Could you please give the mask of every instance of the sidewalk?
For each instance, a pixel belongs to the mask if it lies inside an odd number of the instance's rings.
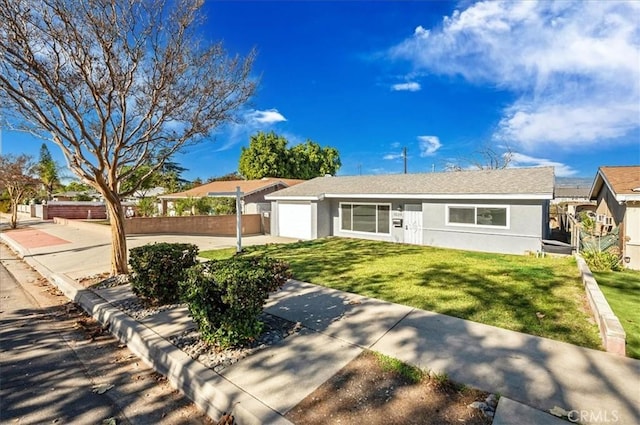
[[[102,321],[109,323],[111,331],[128,344],[133,351],[153,365],[213,417],[232,408],[240,423],[288,423],[283,415],[367,347],[421,367],[447,373],[453,380],[502,395],[494,421],[494,425],[566,423],[545,412],[557,406],[573,413],[571,417],[583,423],[611,423],[636,425],[640,423],[640,361],[463,320],[292,280],[270,299],[266,308],[269,313],[302,324],[306,329],[274,346],[264,349],[217,374],[190,358],[166,340],[169,335],[193,326],[184,311],[172,311],[140,324],[109,304],[132,295],[126,286],[93,292],[82,288],[73,281],[77,278],[109,270],[109,238],[88,232],[50,223],[41,223],[30,227],[55,238],[56,245],[29,248],[16,243],[11,232],[3,233],[0,237],[22,255],[28,263],[57,284],[69,296]],[[130,240],[130,246],[151,242],[159,238],[140,237]],[[192,242],[184,236],[180,242]]]

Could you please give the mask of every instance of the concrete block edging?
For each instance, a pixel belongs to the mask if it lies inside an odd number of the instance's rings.
[[[626,356],[626,334],[619,320],[613,311],[599,287],[596,280],[583,257],[576,255],[577,266],[580,272],[591,311],[597,323],[603,345],[606,351],[621,356]]]
[[[95,293],[79,286],[76,282],[65,276],[51,274],[50,279],[67,297],[77,303],[89,314],[109,329],[114,336],[127,345],[130,350],[161,374],[167,377],[171,384],[186,395],[212,418],[220,417],[225,412],[230,412],[243,424],[257,425],[265,423],[265,418],[269,418],[267,423],[284,424],[291,423],[247,392],[195,360],[144,325],[131,318]]]

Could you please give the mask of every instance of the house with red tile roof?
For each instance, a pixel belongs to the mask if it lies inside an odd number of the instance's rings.
[[[162,211],[167,211],[168,203],[181,199],[211,197],[230,197],[239,188],[242,193],[241,202],[243,214],[255,214],[270,211],[270,202],[264,199],[265,195],[283,189],[288,188],[303,182],[304,180],[266,177],[261,179],[249,180],[216,181],[198,186],[185,191],[170,194],[166,194],[159,196],[162,202]]]

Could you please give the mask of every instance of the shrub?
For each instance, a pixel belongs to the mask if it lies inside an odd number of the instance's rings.
[[[138,201],[137,209],[140,215],[144,217],[152,217],[157,211],[157,197],[144,197]]]
[[[243,344],[256,337],[263,330],[259,317],[270,292],[277,291],[291,276],[288,263],[264,257],[247,257],[237,256],[224,260],[215,260],[199,264],[189,269],[185,281],[181,283],[182,299],[188,303],[191,315],[199,330],[203,339],[222,348]]]
[[[586,250],[581,253],[591,271],[618,271],[622,269],[622,264],[620,256],[614,252],[591,250]]]
[[[139,296],[147,298],[154,304],[167,304],[177,302],[179,298],[179,282],[183,280],[187,269],[197,263],[196,257],[198,253],[197,245],[182,243],[156,243],[130,249],[129,261],[132,271],[130,282],[134,293]]]

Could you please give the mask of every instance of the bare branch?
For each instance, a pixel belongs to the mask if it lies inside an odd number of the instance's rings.
[[[78,2],[71,0],[0,0],[0,113],[13,127],[52,141],[59,145],[71,170],[102,193],[109,204],[107,209],[114,214],[121,214],[120,183],[140,167],[149,165],[149,158],[157,158],[150,173],[158,169],[166,159],[190,145],[205,140],[215,128],[233,119],[236,112],[253,94],[256,84],[250,75],[255,53],[251,52],[245,58],[229,57],[220,43],[209,43],[198,38],[202,0],[102,0]],[[122,271],[127,265],[118,264],[117,270]],[[117,246],[127,246],[119,240]]]

